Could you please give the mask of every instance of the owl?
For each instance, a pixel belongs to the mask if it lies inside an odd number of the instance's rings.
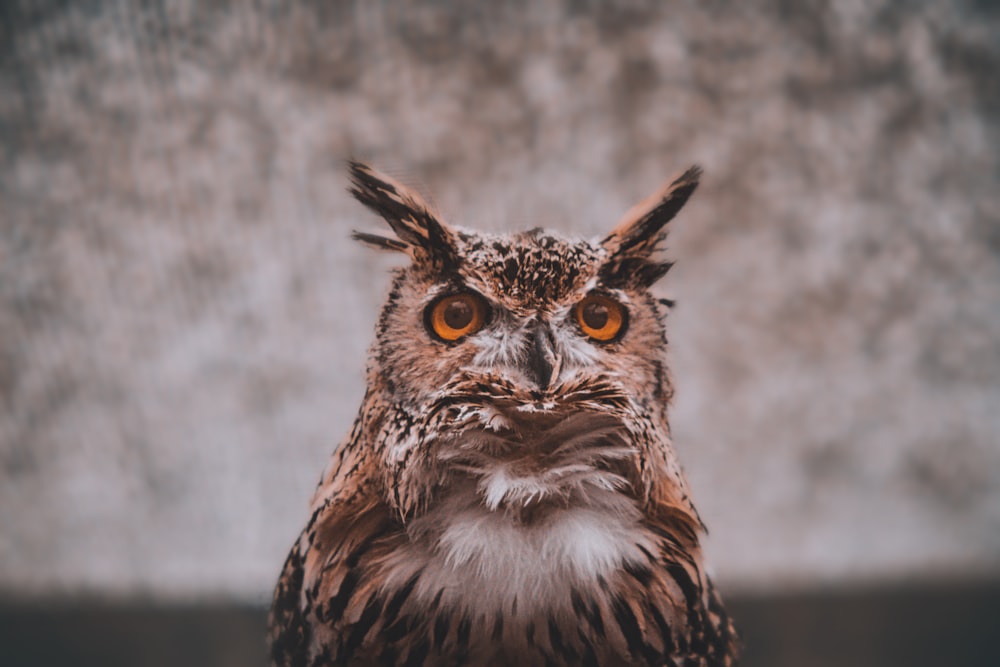
[[[649,289],[671,266],[657,256],[666,226],[696,189],[701,171],[695,166],[627,213],[605,238],[574,241],[539,229],[508,235],[485,234],[446,224],[416,193],[361,163],[351,163],[352,195],[386,221],[394,234],[353,233],[365,245],[409,256],[407,266],[397,270],[377,324],[367,371],[367,389],[353,428],[334,453],[312,499],[308,524],[290,550],[276,588],[269,622],[272,665],[279,667],[350,665],[650,665],[683,667],[736,665],[738,637],[705,570],[699,540],[704,529],[671,443],[667,409],[674,389],[665,362],[665,316],[670,302],[656,299]]]

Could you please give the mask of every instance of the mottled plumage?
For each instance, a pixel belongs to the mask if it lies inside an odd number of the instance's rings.
[[[353,429],[337,450],[314,496],[308,524],[290,552],[276,590],[271,618],[271,660],[279,667],[342,665],[621,665],[719,666],[736,664],[736,634],[704,569],[699,542],[702,527],[671,444],[666,411],[673,388],[664,362],[666,305],[648,290],[670,267],[655,256],[665,227],[695,189],[700,171],[694,167],[636,208],[603,240],[572,241],[538,230],[498,237],[445,225],[417,195],[361,164],[351,164],[354,196],[387,220],[396,237],[356,232],[355,238],[371,246],[410,254],[411,264],[397,272],[378,324],[367,375],[367,390]]]

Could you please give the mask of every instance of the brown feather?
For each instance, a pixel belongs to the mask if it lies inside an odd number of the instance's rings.
[[[630,209],[601,243],[609,255],[608,262],[601,268],[602,277],[607,281],[617,284],[634,284],[644,287],[649,287],[665,275],[672,266],[671,262],[656,261],[652,256],[667,236],[663,229],[682,208],[698,186],[702,171],[699,166],[691,166],[680,176],[667,184],[655,193]]]
[[[352,181],[351,194],[370,209],[385,219],[396,234],[406,250],[416,261],[431,261],[437,270],[454,269],[458,264],[453,231],[441,222],[417,193],[361,162],[351,161],[349,165]],[[370,235],[356,233],[355,238],[367,242],[371,239]]]

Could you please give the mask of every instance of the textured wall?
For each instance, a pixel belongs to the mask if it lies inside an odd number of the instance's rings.
[[[32,2],[0,6],[0,593],[90,592],[265,599],[287,547],[306,519],[306,498],[359,403],[366,348],[393,261],[348,242],[348,230],[379,225],[345,194],[344,157],[361,156],[432,194],[448,220],[495,230],[545,225],[585,236],[603,232],[633,203],[692,161],[706,168],[705,185],[673,226],[670,254],[680,262],[662,288],[680,302],[669,325],[679,392],[673,413],[676,438],[711,534],[708,548],[720,580],[731,588],[781,588],[917,577],[1000,576],[1000,72],[1000,16],[990,3],[874,2],[564,2],[472,3],[318,2],[314,3]]]

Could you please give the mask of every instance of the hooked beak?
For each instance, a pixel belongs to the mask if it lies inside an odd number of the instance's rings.
[[[554,379],[558,379],[561,363],[561,357],[556,354],[554,340],[546,324],[542,322],[537,322],[529,336],[525,371],[527,375],[533,379],[540,390],[546,390]]]

